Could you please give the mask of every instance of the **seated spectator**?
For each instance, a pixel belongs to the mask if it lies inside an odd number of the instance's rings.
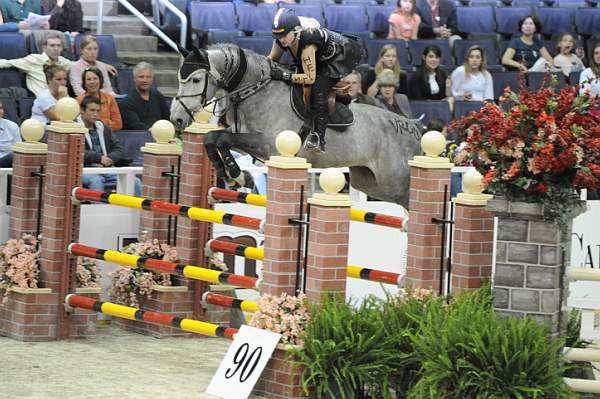
[[[112,75],[116,75],[117,71],[115,67],[97,60],[99,46],[97,40],[94,36],[89,35],[82,37],[80,45],[80,59],[72,64],[69,76],[70,83],[74,93],[77,96],[81,95],[84,91],[82,84],[82,76],[84,71],[89,68],[96,68],[102,72],[103,80],[102,91],[113,96],[116,95],[115,94],[110,81],[109,73]]]
[[[83,32],[83,13],[81,3],[77,0],[41,0],[41,7],[43,15],[51,15],[49,22],[50,28],[58,31],[71,33],[74,36]]]
[[[402,71],[398,59],[396,46],[391,44],[386,44],[380,50],[378,59],[375,65],[374,71],[369,71],[365,77],[368,89],[367,91],[367,95],[374,97],[379,91],[376,78],[383,70],[387,69],[392,70],[399,83],[399,92],[406,93],[406,76]]]
[[[407,118],[412,118],[412,113],[408,99],[404,94],[395,93],[398,85],[398,79],[392,70],[385,69],[377,77],[378,85],[380,93],[376,97],[382,107],[390,111]]]
[[[13,67],[18,69],[26,74],[26,84],[28,89],[37,97],[48,88],[46,78],[44,71],[44,65],[49,64],[63,66],[67,71],[72,62],[61,56],[63,49],[62,40],[60,34],[49,33],[46,37],[43,43],[43,52],[40,54],[31,54],[23,58],[6,60],[0,60],[0,68],[9,68]]]
[[[501,61],[509,70],[515,70],[527,73],[528,71],[537,72],[544,72],[553,61],[551,56],[541,40],[535,37],[536,32],[540,32],[542,28],[542,24],[536,16],[529,15],[521,18],[518,24],[519,30],[522,34],[520,37],[514,38],[510,41]]]
[[[361,92],[361,77],[360,73],[356,71],[352,71],[351,73],[342,78],[342,81],[346,83],[350,86],[348,92],[352,102],[356,103],[372,105],[373,106],[377,106],[375,100],[371,97],[366,95]]]
[[[26,21],[30,12],[40,15],[42,14],[40,0],[0,0],[0,10],[5,22],[12,22],[17,23],[20,29],[30,29],[29,25]],[[42,29],[49,29],[49,23],[45,22],[39,27]]]
[[[440,100],[448,97],[447,89],[448,77],[446,72],[439,67],[442,54],[441,49],[437,46],[427,46],[423,52],[422,61],[421,65],[414,74],[410,77],[408,84],[408,98],[416,100]]]
[[[83,98],[80,104],[81,108],[81,118],[85,126],[90,131],[85,136],[84,166],[89,167],[114,167],[121,163],[126,159],[121,145],[117,137],[112,134],[112,130],[99,119],[99,115],[101,106],[99,97],[88,96]],[[117,178],[116,174],[84,174],[82,178],[84,187],[94,190],[101,191],[105,191],[105,186],[115,186],[117,182]],[[138,177],[135,180],[134,195],[139,197],[141,194],[141,183]]]
[[[16,142],[21,142],[20,129],[18,125],[10,120],[4,119],[4,107],[2,102],[0,100],[0,168],[7,168],[12,167],[12,147]]]
[[[0,13],[0,33],[5,32],[17,32],[19,31],[19,27],[17,23],[13,22],[5,22],[1,12]]]
[[[443,39],[448,39],[451,45],[456,40],[461,39],[458,35],[457,20],[457,12],[455,3],[450,0],[417,0],[416,7],[420,20],[418,35],[419,39],[430,39],[434,38]]]
[[[165,97],[157,90],[152,87],[154,75],[154,69],[151,64],[144,62],[140,62],[133,68],[134,87],[131,91],[120,104],[121,114],[123,117],[124,129],[135,130],[142,130],[149,129],[157,120],[170,118],[170,111]]]
[[[397,5],[397,9],[393,11],[388,20],[389,24],[389,30],[388,39],[416,40],[418,35],[419,25],[421,20],[419,16],[416,12],[416,5],[415,0],[398,0]]]
[[[67,80],[67,70],[63,67],[59,65],[46,65],[44,68],[48,88],[40,93],[36,98],[33,104],[31,118],[38,120],[44,124],[58,120],[58,117],[55,111],[55,106],[58,100],[64,97],[68,97]]]
[[[572,34],[568,33],[562,33],[559,38],[556,47],[559,53],[554,57],[551,71],[556,72],[562,72],[567,78],[571,72],[579,72],[584,69],[584,65],[581,59],[574,53],[576,44],[575,40]]]
[[[478,101],[493,100],[494,96],[493,89],[493,82],[491,74],[487,71],[486,67],[485,52],[480,45],[470,46],[465,55],[464,64],[454,70],[451,76],[451,88],[452,96],[458,100],[469,101]]]
[[[600,99],[600,41],[595,44],[592,52],[592,56],[588,68],[584,69],[581,74],[580,77],[581,92],[589,91],[591,96]]]
[[[85,97],[95,97],[99,99],[101,106],[100,105],[99,119],[114,131],[121,130],[122,128],[122,120],[118,105],[114,97],[104,92],[100,87],[104,87],[104,81],[103,73],[97,68],[93,67],[85,70],[82,75],[81,79],[83,83],[82,87],[85,91],[78,96],[77,95],[77,100],[80,104]]]

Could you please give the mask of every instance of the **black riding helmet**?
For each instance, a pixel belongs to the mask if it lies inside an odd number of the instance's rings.
[[[278,39],[284,36],[291,31],[296,27],[301,25],[300,20],[293,10],[281,8],[277,12],[274,18],[272,26],[272,34],[275,39]]]

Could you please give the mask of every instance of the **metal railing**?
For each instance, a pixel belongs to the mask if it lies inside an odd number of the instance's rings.
[[[178,47],[176,43],[163,33],[161,29],[139,11],[127,0],[117,0],[119,4],[126,8],[130,12],[139,19],[154,33],[170,47],[175,51],[178,51]],[[167,9],[175,14],[181,20],[180,33],[180,45],[185,48],[186,44],[188,22],[186,15],[168,0],[156,0],[154,10],[155,18],[158,25],[160,18],[160,11],[158,5],[159,2],[164,5]],[[99,0],[97,7],[97,25],[96,34],[100,35],[103,31],[103,16],[104,0]]]

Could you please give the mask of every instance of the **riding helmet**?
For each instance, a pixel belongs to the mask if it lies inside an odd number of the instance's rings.
[[[281,8],[277,12],[274,18],[272,29],[272,33],[273,37],[277,39],[282,37],[291,31],[296,27],[301,25],[299,17],[295,14],[293,10]]]

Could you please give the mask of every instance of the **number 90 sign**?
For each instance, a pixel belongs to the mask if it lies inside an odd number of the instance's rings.
[[[248,397],[282,336],[272,332],[243,325],[239,331],[209,385],[206,392],[225,399],[244,399]]]

